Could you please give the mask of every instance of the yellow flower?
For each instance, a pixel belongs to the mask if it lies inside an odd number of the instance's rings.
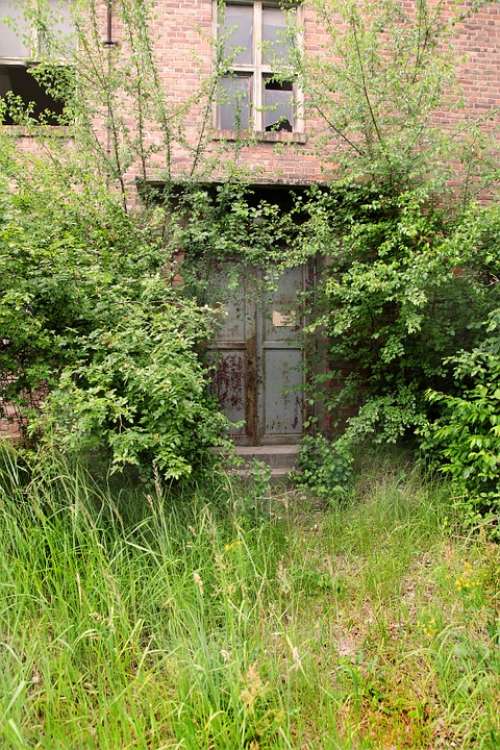
[[[224,548],[225,551],[230,551],[240,546],[241,544],[241,540],[234,540],[234,541],[225,545]]]

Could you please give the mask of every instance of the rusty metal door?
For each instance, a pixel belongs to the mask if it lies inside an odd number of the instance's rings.
[[[251,283],[254,273],[251,269],[241,273],[235,280],[230,271],[220,267],[210,275],[209,283],[210,301],[220,306],[221,318],[216,338],[210,347],[210,357],[216,367],[213,382],[214,391],[225,414],[232,423],[244,423],[239,427],[231,429],[231,435],[235,442],[242,445],[255,445],[257,441],[257,415],[256,310],[255,294],[251,293]]]
[[[210,280],[211,294],[219,299],[223,316],[216,338],[210,347],[212,357],[215,362],[214,389],[224,412],[231,422],[243,422],[243,426],[231,432],[236,444],[247,445],[295,443],[299,441],[303,431],[303,373],[302,318],[298,305],[298,296],[304,287],[305,273],[303,267],[287,271],[279,280],[274,292],[266,294],[259,290],[260,272],[255,269],[249,269],[239,276],[236,284],[230,281],[230,272],[220,268]]]
[[[300,440],[303,430],[303,402],[304,370],[302,334],[303,324],[301,311],[299,305],[299,293],[304,289],[305,277],[305,269],[301,267],[288,270],[278,279],[276,291],[266,296],[257,309],[257,418],[260,444],[295,443]]]

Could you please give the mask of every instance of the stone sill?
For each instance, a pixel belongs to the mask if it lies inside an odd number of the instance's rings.
[[[250,143],[279,143],[304,144],[308,141],[305,133],[295,132],[290,132],[244,131],[222,130],[217,130],[212,133],[212,140],[233,142],[240,141]]]
[[[68,126],[56,125],[46,125],[34,126],[30,128],[24,126],[14,125],[0,125],[0,131],[4,134],[16,138],[33,138],[35,139],[40,137],[49,138],[53,137],[60,138],[72,138],[72,128]]]

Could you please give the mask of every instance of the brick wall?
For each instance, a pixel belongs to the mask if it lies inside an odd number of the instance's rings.
[[[169,101],[174,105],[186,104],[213,71],[213,49],[212,42],[216,4],[213,0],[157,0],[152,37],[161,83]],[[495,0],[487,3],[468,20],[457,27],[454,43],[465,101],[464,110],[436,112],[439,120],[444,123],[455,121],[470,114],[483,115],[500,105],[500,2]],[[217,156],[226,164],[228,158],[235,158],[241,167],[248,170],[255,182],[277,182],[291,184],[313,182],[322,178],[324,164],[318,157],[315,136],[326,127],[306,109],[305,118],[306,143],[290,143],[289,134],[273,134],[278,143],[259,142],[243,148],[214,138],[209,140],[208,155]],[[304,0],[302,17],[305,49],[314,54],[320,54],[327,37],[308,0]],[[206,114],[201,106],[193,103],[185,117],[187,141],[194,145],[198,136],[200,123]],[[193,156],[177,142],[173,149],[173,173],[180,176],[189,172]],[[151,158],[148,172],[151,179],[160,179],[164,173],[164,154],[160,152]],[[121,37],[118,19],[114,19],[113,36],[119,45],[113,54],[127,55],[126,44]],[[105,1],[101,0],[103,9],[100,17],[103,41],[106,36]],[[161,134],[151,127],[148,134],[150,142],[159,142]],[[31,149],[36,146],[31,138],[19,141],[22,148]],[[139,171],[132,168],[128,176],[132,186]],[[408,10],[415,7],[415,0],[401,0]],[[456,6],[455,0],[446,0],[450,14]],[[123,109],[128,107],[124,100]]]
[[[210,41],[213,31],[214,3],[210,0],[159,0],[154,34],[156,51],[162,82],[174,102],[186,101],[212,69],[212,52]],[[455,121],[471,113],[482,114],[500,105],[500,3],[491,1],[458,27],[454,44],[459,63],[459,77],[465,97],[465,109],[437,113],[439,120],[444,123]],[[257,143],[241,150],[238,155],[239,163],[251,171],[256,182],[306,183],[321,179],[321,164],[313,148],[314,135],[322,125],[306,112],[305,130],[309,137],[305,144],[269,143]],[[326,38],[313,12],[306,1],[303,17],[305,49],[313,53],[319,53]],[[180,148],[174,153],[174,172],[183,173],[190,161],[188,154]],[[190,113],[191,122],[199,122],[202,113],[194,106]],[[151,168],[151,177],[159,176],[162,166],[159,161]],[[210,147],[212,155],[222,148],[215,139]],[[187,130],[195,138],[196,126]],[[407,0],[406,6],[414,6],[414,0]]]

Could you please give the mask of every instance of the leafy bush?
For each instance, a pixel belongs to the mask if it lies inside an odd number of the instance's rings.
[[[63,369],[57,386],[48,398],[44,417],[36,423],[43,426],[47,441],[49,435],[63,449],[78,452],[104,448],[110,455],[115,466],[134,465],[144,469],[155,467],[165,479],[179,479],[190,474],[192,469],[218,440],[225,425],[225,418],[218,413],[207,393],[206,373],[195,350],[196,343],[208,333],[206,316],[193,304],[157,301],[148,288],[142,299],[135,300],[115,326],[96,329],[83,341],[79,364]]]
[[[324,55],[296,52],[298,75],[306,94],[307,106],[325,125],[315,145],[322,161],[339,180],[327,190],[316,188],[302,205],[304,221],[297,238],[295,259],[323,258],[323,283],[314,291],[309,310],[310,330],[322,332],[329,354],[320,353],[317,399],[331,416],[334,429],[342,434],[340,446],[353,449],[368,437],[375,443],[394,443],[406,436],[415,436],[440,415],[441,404],[424,397],[428,388],[459,396],[459,388],[450,371],[449,358],[480,345],[481,334],[476,325],[498,306],[500,210],[467,205],[499,178],[494,129],[489,127],[490,113],[474,122],[469,115],[442,128],[438,112],[458,109],[462,95],[453,45],[459,28],[474,15],[482,3],[436,4],[423,0],[418,3],[311,0],[325,30]],[[330,463],[338,442],[321,448]],[[331,373],[324,374],[324,360],[330,362]]]
[[[295,478],[297,484],[309,487],[321,497],[331,500],[338,500],[344,498],[348,493],[352,485],[353,456],[348,440],[341,438],[332,444],[324,435],[307,435],[302,442],[297,464],[297,471]]]
[[[67,450],[100,449],[108,453],[116,467],[131,464],[150,470],[153,464],[164,477],[177,479],[189,474],[222,432],[224,423],[207,391],[208,378],[196,346],[210,333],[211,311],[182,296],[179,290],[166,283],[162,273],[168,258],[162,243],[161,224],[153,209],[142,209],[129,216],[115,195],[93,175],[70,172],[70,162],[53,168],[44,160],[34,161],[29,173],[22,173],[14,155],[0,148],[10,182],[0,190],[0,401],[14,404],[20,413],[26,433]],[[43,418],[36,418],[41,401],[45,402]]]
[[[330,360],[349,373],[348,388],[341,388],[340,402],[349,400],[351,406],[366,402],[372,398],[378,399],[377,419],[388,440],[399,437],[401,430],[411,425],[411,411],[417,423],[425,409],[424,392],[429,386],[446,382],[449,373],[442,360],[478,339],[480,333],[470,326],[482,319],[498,300],[498,290],[492,280],[500,259],[498,247],[490,240],[493,234],[500,231],[500,213],[498,209],[473,209],[456,225],[450,224],[425,191],[416,191],[396,197],[376,197],[361,188],[358,192],[358,205],[346,205],[343,214],[334,195],[329,207],[330,212],[340,208],[341,220],[337,217],[334,237],[325,236],[328,264],[324,286],[324,311],[318,322],[325,326],[330,340]],[[397,419],[393,409],[394,404],[400,404],[401,420]],[[337,411],[338,403],[332,403],[332,411]],[[325,221],[329,221],[331,213],[327,213]]]
[[[458,218],[450,217],[424,188],[393,197],[374,191],[372,187],[348,185],[314,194],[306,208],[309,217],[300,230],[301,251],[306,258],[321,253],[326,258],[323,283],[315,292],[315,314],[309,329],[326,332],[332,369],[328,378],[321,371],[317,395],[334,419],[334,426],[342,432],[342,455],[350,445],[352,450],[369,436],[374,443],[395,443],[404,437],[417,435],[439,415],[438,402],[430,403],[425,394],[429,388],[459,394],[459,388],[450,371],[449,362],[459,351],[479,346],[483,335],[479,323],[498,305],[499,289],[495,273],[500,264],[500,212],[497,206],[484,207],[472,206]],[[333,379],[341,384],[335,389],[329,387]],[[314,483],[316,471],[309,477]]]
[[[469,352],[462,352],[450,360],[459,393],[452,394],[429,390],[427,396],[429,402],[441,406],[442,415],[428,428],[422,447],[428,455],[434,455],[434,462],[444,474],[450,476],[457,495],[457,502],[468,522],[474,524],[482,518],[492,523],[497,535],[500,506],[500,308],[490,315],[486,325],[487,337],[480,346]]]
[[[17,402],[22,412],[32,404],[39,388],[52,387],[63,367],[76,361],[80,354],[81,340],[101,321],[119,318],[128,301],[132,301],[140,292],[141,278],[157,274],[162,262],[160,249],[139,223],[126,215],[118,202],[94,179],[71,186],[71,172],[50,167],[43,161],[35,162],[31,174],[22,174],[23,164],[4,151],[2,167],[12,180],[0,190],[0,326],[3,342],[0,354],[0,379],[1,395]]]

